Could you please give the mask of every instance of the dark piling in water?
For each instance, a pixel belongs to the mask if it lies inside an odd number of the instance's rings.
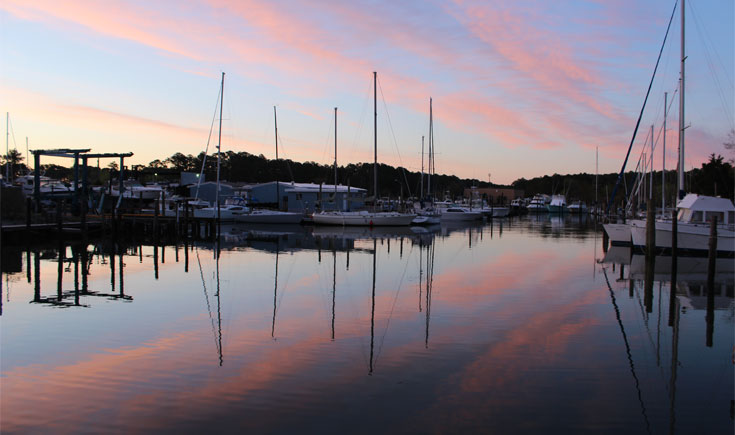
[[[669,314],[668,325],[672,327],[674,326],[674,321],[676,314],[676,300],[677,278],[678,256],[678,224],[676,216],[673,216],[672,223],[671,250],[671,259],[672,263],[671,268],[670,294],[669,309]]]
[[[706,338],[706,343],[707,347],[712,347],[713,343],[714,321],[714,301],[715,285],[714,280],[716,265],[717,241],[717,217],[713,215],[711,222],[710,229],[708,261],[707,284],[707,308],[706,321],[707,325]]]

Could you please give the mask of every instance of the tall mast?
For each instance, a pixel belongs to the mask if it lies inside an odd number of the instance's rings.
[[[377,205],[378,193],[377,170],[377,72],[373,71],[374,77],[374,206]]]
[[[665,173],[666,167],[665,163],[666,155],[666,133],[667,125],[666,127],[667,118],[668,102],[667,104],[668,93],[665,91],[664,111],[663,128],[663,139],[662,146],[663,146],[662,157],[662,212],[665,216]]]
[[[424,197],[424,137],[422,134],[422,144],[421,163],[420,196],[420,200],[423,201]]]
[[[6,112],[6,159],[9,157],[9,112]],[[10,178],[9,173],[10,166],[8,161],[6,160],[5,167],[6,165],[6,170],[5,181],[8,182]]]
[[[598,162],[599,146],[597,146],[596,149],[596,167],[595,188],[595,208],[597,209],[598,207],[598,177],[599,171]],[[595,210],[596,213],[598,211],[596,210]]]
[[[277,120],[276,107],[274,104],[274,117],[275,139],[275,146],[276,168],[276,199],[277,207],[280,211],[280,189],[278,165],[278,143]]]
[[[651,128],[651,154],[650,158],[649,177],[649,199],[653,200],[653,178],[654,172],[653,168],[654,156],[654,126],[652,123]]]
[[[220,174],[221,152],[221,144],[222,122],[223,101],[224,97],[224,82],[225,74],[226,73],[222,72],[221,84],[220,107],[219,132],[218,131],[217,160],[217,174],[216,179],[217,183],[216,200],[217,212],[217,216],[218,222],[221,218],[220,213],[219,201],[220,187]]]
[[[431,196],[431,180],[432,166],[433,144],[433,112],[432,99],[430,96],[430,113],[429,136],[429,147],[428,145],[429,151],[428,168],[427,189],[427,195]]]
[[[680,81],[679,116],[679,150],[678,191],[679,199],[683,199],[684,195],[685,171],[684,173],[685,159],[685,110],[685,61],[686,57],[685,52],[685,1],[681,1],[681,46]]]
[[[339,208],[337,204],[337,106],[334,109],[334,126],[335,124],[334,139],[334,192],[335,208]]]

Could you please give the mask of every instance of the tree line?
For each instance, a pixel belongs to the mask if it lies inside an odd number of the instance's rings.
[[[244,152],[227,151],[220,155],[220,178],[232,182],[260,183],[274,181],[334,184],[334,166],[309,161],[297,162],[287,159],[276,160]],[[536,193],[555,194],[565,194],[569,200],[577,199],[592,203],[607,204],[618,177],[617,173],[599,174],[580,173],[563,175],[556,174],[528,179],[521,178],[514,181],[510,187],[524,191],[527,197]],[[216,155],[205,156],[203,152],[196,156],[177,153],[163,160],[157,159],[146,165],[134,165],[125,168],[125,177],[132,177],[144,182],[177,182],[181,172],[203,172],[207,181],[216,179],[217,163]],[[686,173],[686,191],[735,199],[735,172],[732,164],[719,155],[712,154],[706,163]],[[378,195],[394,197],[419,196],[421,174],[402,168],[378,163]],[[453,175],[440,174],[431,176],[431,190],[433,195],[439,199],[460,197],[467,187],[508,187],[474,179],[462,179]],[[366,189],[372,196],[373,184],[373,163],[358,163],[338,167],[337,183]],[[666,171],[664,178],[659,170],[653,174],[653,196],[656,204],[660,203],[662,183],[664,184],[668,204],[673,204],[677,180],[676,171]],[[88,174],[91,184],[104,184],[119,176],[119,169],[115,161],[102,168],[91,161]],[[30,172],[23,162],[23,156],[15,150],[10,150],[8,155],[3,156],[3,175],[8,164],[15,177]],[[40,166],[43,174],[55,179],[72,180],[74,173],[73,168],[52,164],[45,164]],[[633,172],[626,172],[613,202],[618,205],[623,202],[632,188],[638,175]],[[428,186],[428,178],[424,175],[425,193]]]

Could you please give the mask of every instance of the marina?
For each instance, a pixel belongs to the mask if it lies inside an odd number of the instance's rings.
[[[0,157],[0,434],[252,433],[257,434],[735,434],[735,61],[732,0],[580,1],[573,2],[425,1],[314,2],[276,1],[36,2],[5,0],[0,7],[5,152]]]
[[[707,259],[683,260],[675,292],[670,292],[670,257],[657,257],[650,283],[643,262],[627,248],[603,245],[602,226],[584,215],[535,214],[514,218],[421,227],[352,227],[227,224],[218,229],[219,238],[163,241],[97,239],[2,245],[3,431],[143,432],[244,430],[273,433],[330,431],[365,432],[387,427],[413,432],[497,430],[502,432],[537,433],[553,426],[558,433],[597,431],[727,433],[732,427],[732,347],[735,338],[732,265],[718,260],[714,291],[707,292]]]

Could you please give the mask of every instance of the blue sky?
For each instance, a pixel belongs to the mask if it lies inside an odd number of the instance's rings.
[[[31,148],[91,148],[96,152],[135,152],[132,163],[144,163],[176,153],[197,154],[204,150],[215,109],[221,71],[226,72],[223,149],[274,156],[273,105],[277,106],[281,157],[329,163],[333,160],[333,107],[339,107],[338,134],[340,164],[372,161],[372,71],[379,71],[379,160],[419,171],[421,136],[428,134],[428,97],[434,98],[437,171],[502,183],[548,174],[595,171],[595,149],[599,147],[601,172],[618,172],[627,149],[674,3],[670,1],[404,1],[191,1],[76,1],[70,2],[5,0],[1,5],[0,111],[9,112],[13,129],[9,147],[24,150],[27,136]],[[733,50],[735,14],[732,1],[687,1],[687,64],[686,79],[687,168],[700,165],[710,153],[727,153],[722,144],[735,124],[733,117]],[[632,156],[636,159],[653,122],[657,133],[663,121],[663,92],[673,96],[679,76],[680,17],[678,9]],[[675,166],[678,95],[668,116],[667,168]],[[658,145],[655,166],[661,167],[661,149]]]

